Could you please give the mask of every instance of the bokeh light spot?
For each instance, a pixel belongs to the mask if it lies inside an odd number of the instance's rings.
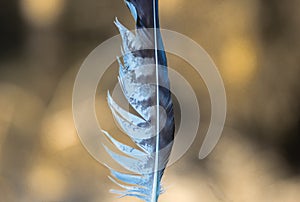
[[[243,85],[248,83],[248,82],[253,76],[257,67],[257,62],[256,49],[254,45],[250,40],[242,38],[229,39],[231,40],[226,42],[221,53],[221,62],[222,72],[224,76],[228,83],[234,86],[238,86]]]
[[[28,182],[31,193],[38,199],[42,199],[45,201],[58,200],[62,198],[64,193],[65,193],[66,183],[66,178],[62,171],[61,171],[57,168],[46,163],[42,163],[44,164],[39,164],[34,167],[29,174]]]
[[[36,26],[40,27],[41,26],[48,26],[56,22],[56,21],[60,15],[63,10],[64,4],[64,0],[21,0],[21,9],[23,13],[25,19],[27,19],[30,24]]]

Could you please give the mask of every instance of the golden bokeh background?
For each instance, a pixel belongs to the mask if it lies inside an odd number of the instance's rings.
[[[299,42],[300,26],[299,1],[293,0],[287,2],[276,0],[229,0],[225,1],[217,0],[160,0],[161,26],[184,34],[196,41],[208,52],[217,65],[224,80],[228,98],[228,114],[223,136],[213,153],[205,160],[198,160],[198,152],[210,119],[210,104],[206,87],[190,66],[180,59],[170,55],[168,63],[189,80],[197,95],[201,112],[201,122],[198,137],[190,150],[179,162],[168,169],[163,180],[167,192],[161,196],[160,201],[183,202],[215,202],[219,201],[238,202],[298,202],[300,198],[300,93],[298,79],[300,72],[300,46]],[[86,56],[102,42],[118,33],[112,22],[116,16],[126,25],[133,29],[133,21],[127,8],[121,0],[16,0],[1,0],[0,7],[0,163],[0,202],[115,202],[138,201],[131,198],[118,199],[107,191],[116,186],[107,178],[108,170],[91,157],[79,141],[72,118],[72,90],[76,74]],[[105,86],[99,87],[97,107],[99,121],[108,130],[117,136],[120,132],[113,122],[105,101],[106,90],[112,88],[116,81],[117,68],[115,63],[108,73]]]

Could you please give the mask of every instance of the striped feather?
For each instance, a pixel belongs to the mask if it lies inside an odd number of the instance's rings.
[[[119,65],[119,83],[124,95],[131,107],[135,110],[137,115],[131,113],[123,109],[114,101],[109,92],[107,98],[110,109],[116,122],[138,147],[137,149],[119,142],[107,132],[103,131],[104,135],[111,141],[119,153],[113,151],[104,145],[105,149],[113,160],[130,172],[128,173],[122,173],[109,168],[111,172],[111,180],[121,188],[121,190],[111,190],[111,192],[120,195],[120,197],[131,196],[138,198],[146,202],[156,202],[159,196],[163,191],[161,184],[161,180],[169,158],[173,143],[175,126],[174,122],[173,107],[169,85],[166,54],[163,50],[163,45],[161,36],[159,31],[158,8],[158,0],[124,0],[136,23],[136,30],[131,32],[116,19],[115,23],[121,35],[123,43],[122,45],[123,57],[118,59]]]

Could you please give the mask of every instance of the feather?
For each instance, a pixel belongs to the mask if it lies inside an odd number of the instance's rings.
[[[120,127],[131,139],[137,145],[137,149],[122,143],[113,138],[108,132],[103,131],[104,135],[111,141],[119,153],[113,151],[104,145],[105,149],[111,157],[114,160],[131,173],[122,173],[110,168],[111,174],[110,179],[123,190],[111,190],[111,192],[120,195],[120,197],[131,196],[138,198],[146,202],[156,202],[159,196],[163,191],[161,184],[161,180],[170,155],[173,143],[175,126],[174,122],[173,107],[169,85],[166,55],[163,48],[163,43],[159,29],[158,10],[158,0],[124,0],[131,13],[136,23],[136,29],[134,33],[130,31],[116,19],[115,23],[120,32],[123,43],[122,47],[123,55],[122,59],[118,57],[119,69],[119,83],[125,97],[137,115],[131,113],[123,109],[114,101],[109,92],[107,98],[108,104],[115,120]]]

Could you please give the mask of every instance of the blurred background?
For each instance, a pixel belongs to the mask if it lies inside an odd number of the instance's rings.
[[[229,201],[234,202],[298,202],[300,198],[300,93],[298,81],[300,73],[300,26],[299,1],[293,0],[286,2],[278,0],[188,0],[160,0],[161,28],[169,29],[185,34],[200,44],[207,51],[218,66],[224,80],[227,93],[228,109],[226,126],[221,140],[211,155],[204,160],[199,160],[197,156],[210,119],[210,103],[206,87],[187,64],[177,58],[170,56],[168,62],[188,79],[196,92],[202,114],[198,137],[189,152],[176,164],[169,168],[163,180],[168,192],[161,196],[161,202],[201,202]],[[72,117],[71,105],[72,101],[72,90],[76,74],[87,55],[102,42],[118,33],[113,23],[116,16],[127,26],[134,27],[129,11],[121,0],[0,0],[0,177],[0,202],[115,202],[138,201],[130,198],[118,199],[107,191],[115,186],[107,177],[108,171],[88,154],[78,139]],[[117,67],[115,64],[108,73],[112,76],[105,85],[99,88],[98,98],[104,100],[106,91],[117,82]],[[99,114],[99,122],[109,128],[115,134],[120,133],[114,125],[110,114],[104,117]],[[97,106],[98,110],[108,110],[104,101]]]

